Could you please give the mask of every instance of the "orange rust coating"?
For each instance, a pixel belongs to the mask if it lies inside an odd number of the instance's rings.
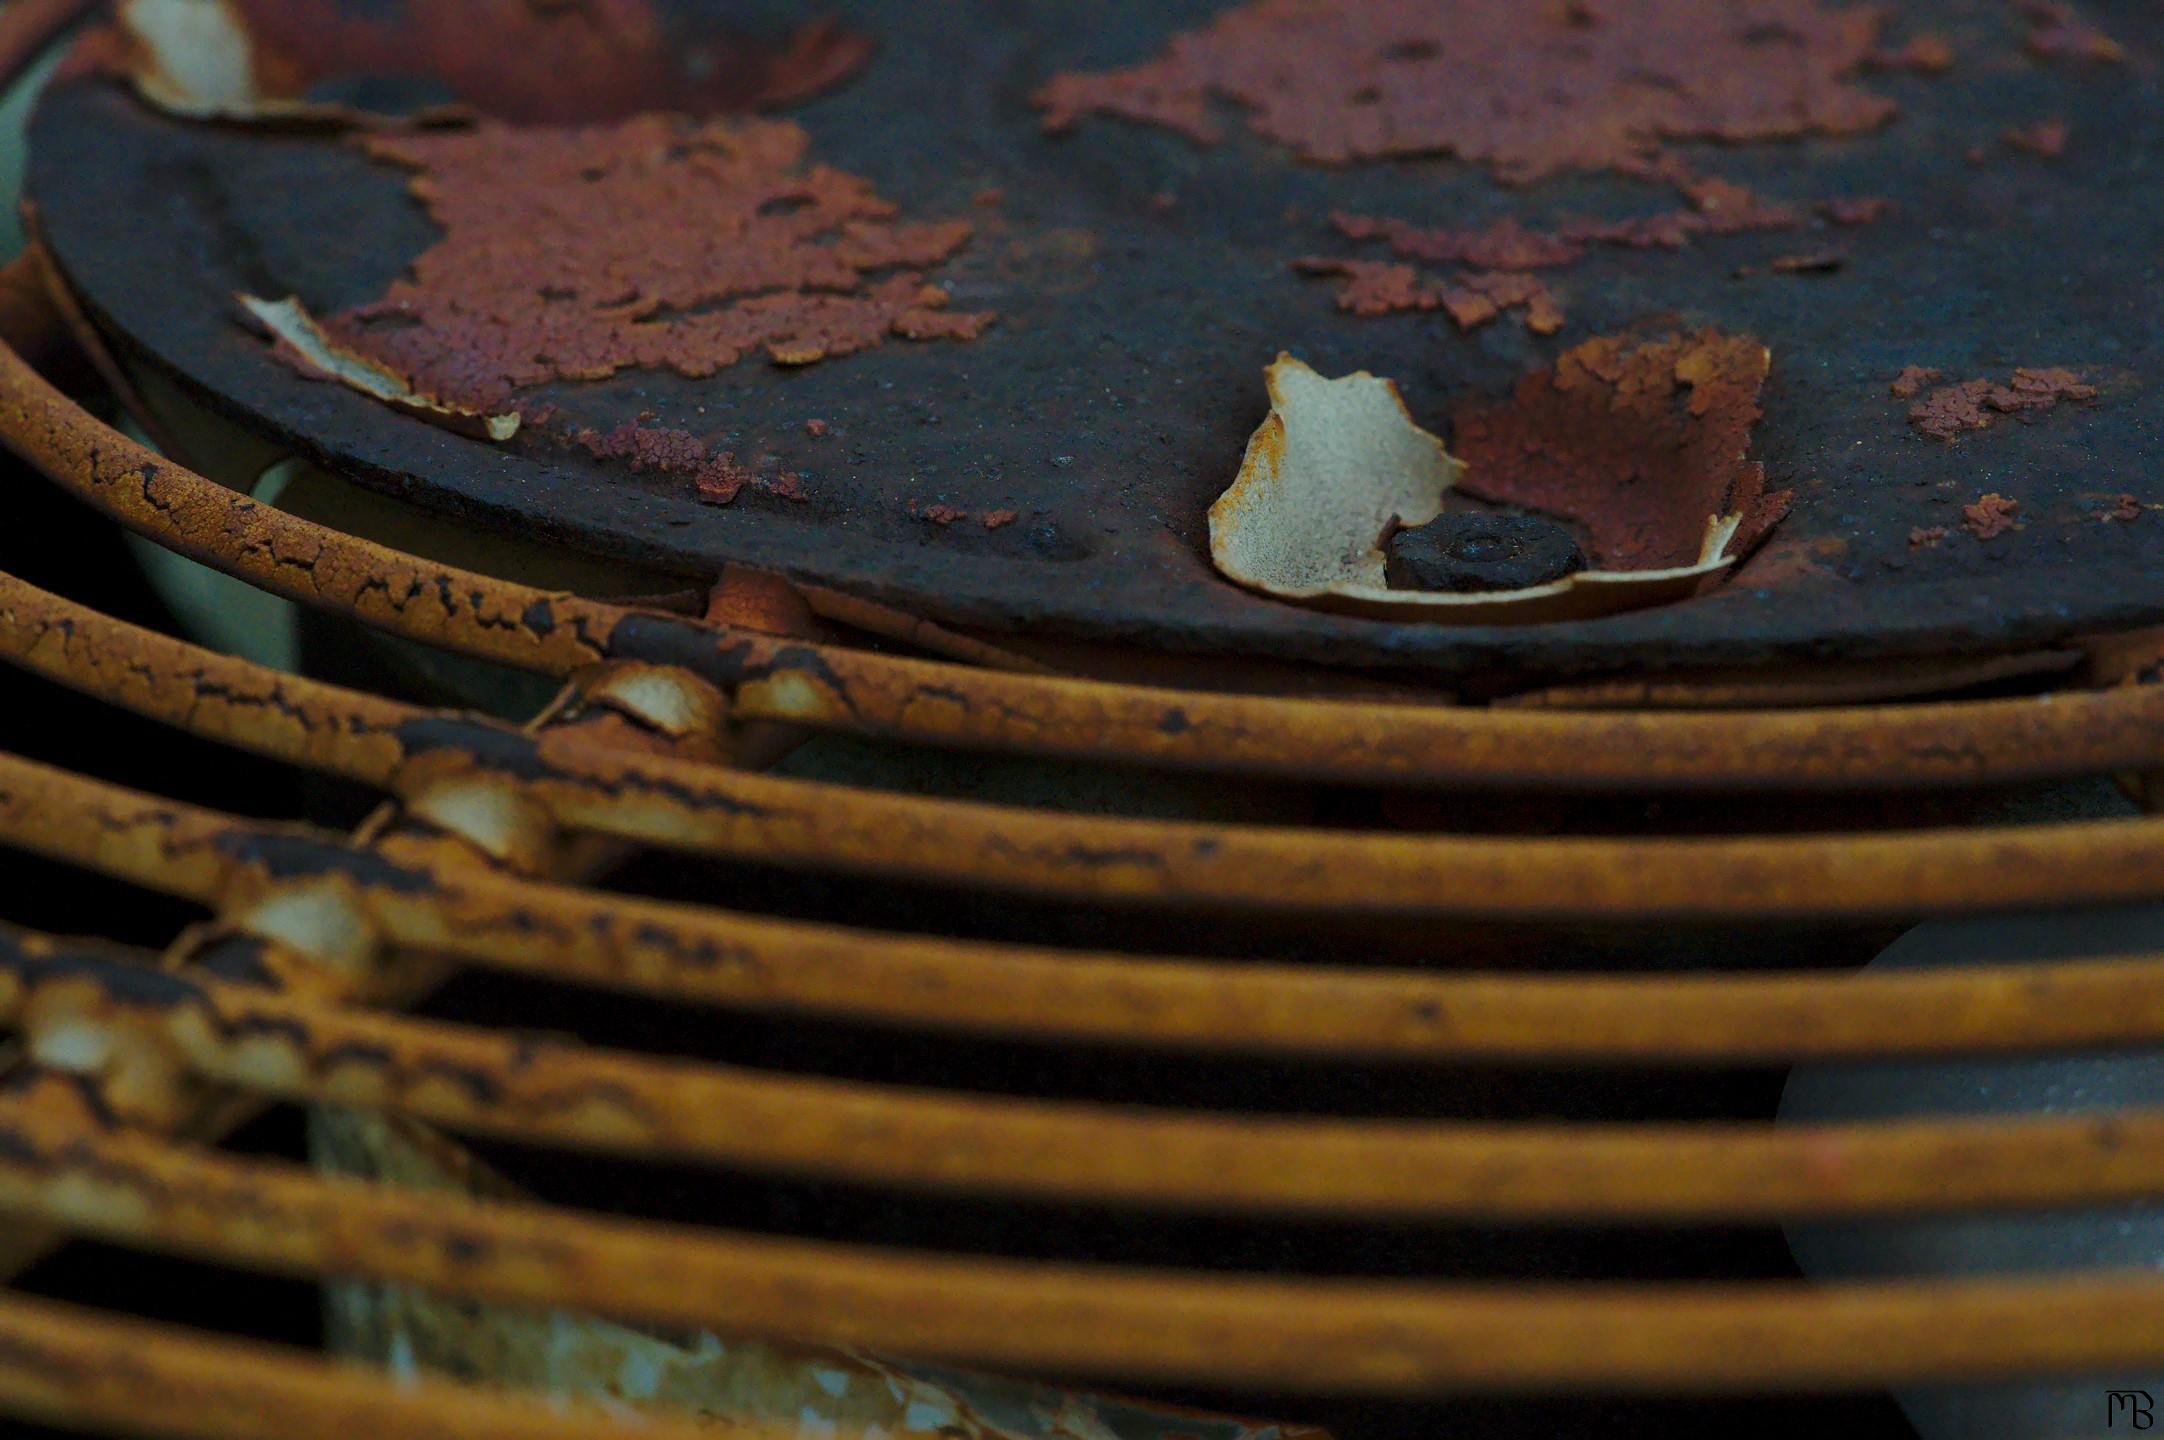
[[[1237,965],[883,933],[576,890],[408,856],[396,887],[339,871],[328,879],[386,942],[495,968],[712,1004],[1048,1040],[1091,1039],[1186,1050],[1499,1061],[1650,1061],[1666,1063],[2036,1051],[2164,1041],[2164,956],[2129,956],[1900,974],[1818,972],[1671,976],[1441,974],[1311,965]],[[202,902],[266,892],[268,879],[214,843],[301,833],[143,796],[19,760],[0,759],[0,836],[132,882]]]
[[[12,351],[0,346],[0,437],[24,460],[55,478],[66,476],[73,491],[112,517],[181,553],[295,601],[336,611],[420,641],[514,666],[566,675],[605,658],[603,639],[620,610],[440,566],[278,512],[164,459],[88,414],[44,381]],[[539,631],[521,618],[532,604],[551,602],[561,605],[563,622]]]
[[[396,726],[422,712],[411,706],[293,676],[114,620],[6,574],[0,574],[0,654],[17,665],[128,710],[312,769],[381,785],[394,778],[404,752],[395,737]]]
[[[144,713],[185,722],[277,754],[280,741],[316,762],[365,760],[366,746],[320,744],[327,718],[359,734],[411,711],[372,698],[269,672],[108,619],[30,587],[20,587],[1,631],[34,659],[74,656],[75,665],[44,665],[55,678],[115,699],[84,676],[111,658],[85,654],[92,649],[116,650],[127,679],[116,692]],[[89,845],[120,873],[211,906],[230,906],[237,929],[256,924],[248,904],[294,898],[297,887],[342,906],[314,880],[280,886],[251,858],[223,847],[235,837],[230,817],[120,794],[116,806],[77,807],[67,773],[16,761],[15,785],[0,791],[10,829],[49,838],[56,853]],[[672,749],[703,756],[715,753],[724,729],[711,687],[680,673],[649,677],[650,667],[614,662],[587,670],[534,722],[629,750]],[[429,825],[416,825],[395,806],[380,807],[361,829],[363,846],[406,863],[470,865],[481,855],[560,853],[563,865],[587,870],[605,861],[614,843],[575,837],[559,847],[549,817],[530,806],[484,807],[456,818],[443,809],[447,788],[415,785],[416,802],[438,810]],[[423,996],[446,978],[441,960],[385,954],[367,931],[338,940],[333,932],[312,926],[311,943],[299,946],[275,940],[264,951],[265,967],[292,993],[339,1000],[358,989],[397,1004]],[[261,1108],[247,1097],[187,1094],[132,1096],[123,1111],[138,1122],[174,1123],[198,1133],[223,1134]],[[57,1237],[36,1226],[0,1233],[0,1274],[15,1273],[51,1248]],[[327,838],[293,826],[253,827],[252,843],[320,843]],[[169,951],[168,964],[184,967],[220,930],[214,927],[183,935]],[[107,1073],[98,1078],[110,1104],[124,1076]],[[31,1084],[40,1103],[56,1103],[53,1085]],[[315,951],[326,939],[352,953],[341,956]]]
[[[1005,673],[785,641],[747,631],[706,626],[734,679],[736,717],[938,744],[1181,767],[1259,771],[1322,779],[1560,789],[1841,789],[1892,786],[1966,786],[2155,767],[2164,760],[2164,685],[2015,699],[1788,713],[1579,714],[1351,704],[1204,694]],[[298,602],[336,611],[413,640],[523,668],[565,675],[605,657],[627,610],[425,562],[263,506],[154,455],[68,401],[11,352],[0,346],[0,435],[22,457],[113,518],[175,550]],[[543,605],[552,621],[544,631],[527,621]]]
[[[565,827],[722,857],[909,878],[968,882],[1005,890],[1120,903],[1214,905],[1253,911],[1653,922],[1671,918],[1751,920],[1893,916],[2146,901],[2164,897],[2164,820],[2150,818],[2011,827],[1734,839],[1615,838],[1493,839],[1094,818],[850,789],[845,786],[744,774],[658,756],[601,754],[573,738],[537,733],[526,776],[454,748],[430,749],[402,769],[401,786],[424,792],[453,786],[521,808],[534,803]],[[34,809],[8,827],[21,844],[52,846]],[[8,758],[0,775],[43,770]]]
[[[368,1437],[373,1440],[768,1440],[796,1433],[742,1423],[693,1422],[646,1415],[634,1421],[436,1379],[403,1384],[311,1355],[113,1316],[94,1310],[11,1294],[0,1296],[0,1407],[49,1423],[184,1440],[293,1440],[297,1437]]]
[[[87,1233],[284,1273],[355,1273],[513,1303],[600,1311],[652,1322],[912,1354],[1018,1372],[1102,1375],[1300,1390],[1419,1395],[1528,1388],[1705,1393],[1765,1388],[1842,1390],[1931,1379],[1999,1379],[2049,1371],[2109,1372],[2164,1361],[2164,1279],[2116,1272],[2053,1279],[1667,1285],[1569,1284],[1524,1287],[1228,1276],[940,1256],[609,1219],[543,1206],[408,1193],[137,1138],[26,1134],[0,1106],[0,1128],[23,1142],[19,1159],[0,1155],[0,1194],[9,1208],[47,1214]]]
[[[2153,899],[2164,894],[2164,870],[2153,863],[2164,821],[2111,821],[2044,827],[1751,839],[1480,839],[1091,818],[852,789],[846,786],[736,772],[708,764],[602,746],[575,732],[543,732],[526,741],[507,728],[467,719],[454,731],[415,731],[405,724],[374,765],[340,772],[385,781],[409,798],[453,791],[513,808],[534,807],[563,827],[720,856],[937,880],[961,879],[1018,891],[1144,903],[1206,902],[1241,908],[1627,920],[1878,915]],[[199,650],[75,610],[73,630],[44,625],[19,586],[0,593],[0,633],[31,660],[54,633],[80,646],[77,666],[132,665],[145,683],[112,697],[168,719],[182,702],[199,732],[306,760],[316,733],[307,723],[264,727],[259,706],[201,706]],[[274,682],[329,714],[347,693],[312,681]],[[343,722],[358,731],[397,720],[387,703],[354,696],[367,718]],[[100,655],[99,638],[125,644],[118,661]],[[506,755],[487,748],[491,736],[522,742]]]
[[[266,1097],[376,1109],[470,1132],[589,1150],[881,1185],[1207,1212],[1373,1219],[1725,1221],[2133,1203],[2164,1197],[2164,1109],[2018,1120],[1964,1117],[1844,1125],[1439,1123],[1242,1116],[998,1098],[785,1075],[587,1047],[577,1042],[300,1002],[209,980],[146,987],[124,952],[54,942],[0,929],[0,1018],[36,1038],[51,1023],[109,1044],[124,1061],[143,1054],[207,1081]]]
[[[1212,906],[1258,911],[1651,922],[1672,918],[1752,920],[1892,916],[2164,899],[2164,820],[2116,820],[2043,826],[1733,839],[1616,838],[1498,839],[1097,818],[852,789],[848,786],[725,772],[659,758],[629,757],[605,771],[574,747],[542,736],[535,747],[550,771],[519,786],[565,825],[678,850],[736,859],[1117,903]],[[482,765],[453,750],[430,753],[446,775]]]

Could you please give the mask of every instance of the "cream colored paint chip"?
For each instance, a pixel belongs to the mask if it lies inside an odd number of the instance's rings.
[[[1465,467],[1447,452],[1441,440],[1414,422],[1393,382],[1362,372],[1330,380],[1287,353],[1265,370],[1272,411],[1251,437],[1237,477],[1209,510],[1212,560],[1223,574],[1248,588],[1321,608],[1387,619],[1483,624],[1588,618],[1688,597],[1705,577],[1733,563],[1727,549],[1742,520],[1741,513],[1709,517],[1697,562],[1682,568],[1634,571],[1583,571],[1546,585],[1504,592],[1436,593],[1388,588],[1382,543],[1393,521],[1408,529],[1435,519]]]
[[[1462,468],[1438,438],[1414,424],[1393,382],[1361,372],[1332,381],[1294,357],[1283,354],[1265,371],[1272,412],[1251,438],[1238,478],[1210,509],[1212,553],[1221,570],[1239,581],[1288,597],[1317,596],[1347,585],[1382,588],[1384,558],[1377,543],[1394,517],[1408,528],[1433,520]]]
[[[272,301],[241,294],[239,304],[278,341],[283,343],[324,377],[378,399],[396,409],[470,436],[501,442],[515,437],[521,423],[519,414],[486,415],[448,403],[414,389],[407,380],[372,359],[338,346],[296,298]]]
[[[139,91],[152,103],[173,112],[201,118],[255,114],[258,104],[253,43],[241,18],[220,0],[125,0],[117,18],[139,50],[140,62],[132,74]]]

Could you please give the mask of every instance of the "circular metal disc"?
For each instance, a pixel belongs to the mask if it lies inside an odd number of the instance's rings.
[[[238,320],[234,294],[296,295],[318,314],[377,298],[438,235],[406,180],[338,135],[177,121],[106,81],[69,81],[45,96],[33,130],[30,189],[59,263],[102,326],[223,410],[376,488],[568,547],[699,575],[740,559],[965,625],[1163,648],[1427,671],[1563,672],[1998,649],[2164,619],[2164,513],[2105,523],[2115,494],[2161,502],[2163,210],[2156,197],[2164,12],[2139,0],[2085,7],[2135,58],[2116,66],[2026,57],[2017,8],[1922,2],[1902,9],[1906,30],[1943,29],[1956,43],[1951,73],[1862,75],[1854,82],[1898,101],[1898,118],[1860,139],[1677,148],[1698,168],[1780,201],[1884,195],[1896,209],[1869,227],[1705,239],[1681,250],[1599,250],[1549,278],[1569,313],[1561,334],[1541,340],[1510,316],[1465,334],[1440,312],[1361,317],[1338,311],[1330,284],[1292,270],[1301,255],[1367,253],[1332,230],[1332,211],[1398,216],[1425,225],[1648,214],[1678,203],[1661,185],[1584,175],[1513,189],[1449,157],[1320,168],[1228,121],[1224,143],[1203,147],[1170,130],[1098,118],[1051,136],[1028,97],[1054,73],[1136,63],[1221,6],[1148,0],[1091,5],[858,0],[834,8],[878,50],[854,81],[788,113],[811,134],[813,159],[865,177],[910,218],[969,217],[976,233],[936,277],[957,309],[997,311],[997,323],[975,342],[902,342],[796,369],[746,359],[703,381],[639,370],[553,396],[598,423],[649,414],[803,480],[803,503],[748,490],[729,506],[702,504],[688,482],[519,438],[503,445],[463,438],[293,372]],[[1473,628],[1337,618],[1241,591],[1210,567],[1204,518],[1265,411],[1261,369],[1287,349],[1329,375],[1362,368],[1398,380],[1415,415],[1440,430],[1454,402],[1496,394],[1579,339],[1649,323],[1760,335],[1774,354],[1754,450],[1795,511],[1731,581],[1701,599],[1593,622]],[[1943,443],[1917,434],[1887,382],[1909,363],[2003,381],[2015,366],[2074,366],[2103,394]],[[1989,491],[2017,498],[2022,528],[1985,542],[1963,533],[1960,507]],[[2001,145],[2001,131],[2049,117],[2071,123],[2067,152],[2044,160]],[[1772,258],[1838,243],[1847,262],[1832,273],[1773,272]],[[1002,528],[925,520],[933,506],[1020,515]],[[786,29],[794,5],[730,6],[753,28]],[[1912,547],[1912,530],[1952,527],[1936,547]]]

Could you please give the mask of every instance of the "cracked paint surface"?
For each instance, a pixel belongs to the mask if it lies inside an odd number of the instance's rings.
[[[1202,28],[1177,35],[1160,56],[1123,70],[1059,75],[1036,94],[1049,127],[1060,131],[1096,114],[1165,126],[1206,144],[1223,138],[1210,107],[1220,98],[1237,104],[1252,131],[1312,162],[1335,164],[1448,152],[1519,184],[1574,170],[1645,171],[1671,141],[1714,140],[1732,143],[1864,133],[1891,118],[1894,103],[1851,84],[1852,74],[1875,53],[1882,16],[1870,7],[1826,7],[1813,0],[1747,0],[1712,8],[1692,0],[1481,0],[1440,8],[1413,0],[1248,0]]]

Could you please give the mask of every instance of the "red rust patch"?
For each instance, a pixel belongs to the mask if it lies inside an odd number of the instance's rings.
[[[1935,548],[1942,542],[1948,533],[1947,527],[1941,526],[1911,528],[1907,542],[1911,550]]]
[[[1963,525],[1978,541],[1988,541],[2019,527],[2015,517],[2019,510],[2019,502],[1996,492],[1992,492],[1963,507]]]
[[[1338,163],[1450,152],[1517,184],[1572,170],[1646,171],[1670,141],[1746,142],[1867,132],[1892,116],[1894,103],[1853,86],[1848,79],[1875,50],[1882,17],[1871,8],[1831,8],[1811,0],[1756,0],[1713,7],[1697,0],[1475,0],[1440,7],[1421,0],[1246,0],[1203,28],[1178,35],[1158,58],[1124,70],[1057,76],[1035,96],[1050,129],[1063,130],[1096,113],[1167,126],[1205,144],[1220,138],[1210,106],[1219,97],[1244,106],[1252,130],[1313,162]]]
[[[1478,229],[1422,229],[1402,220],[1337,212],[1331,216],[1332,223],[1343,236],[1356,241],[1381,240],[1404,259],[1457,264],[1483,269],[1524,270],[1570,265],[1583,256],[1588,242],[1563,233],[1533,231],[1511,217]]]
[[[2074,371],[2061,367],[2037,369],[2017,368],[2007,384],[1977,378],[1933,390],[1910,407],[1909,420],[1920,432],[1934,439],[1950,441],[1963,432],[1987,429],[2009,414],[2051,409],[2063,401],[2088,401],[2097,397],[2095,386],[2084,383]],[[1909,367],[1894,383],[1893,392],[1904,399],[1913,394],[1923,380],[1938,378],[1938,372]]]
[[[2031,54],[2044,59],[2066,58],[2104,63],[2121,63],[2126,55],[2124,47],[2099,30],[2080,21],[2072,5],[2055,0],[2016,0],[2016,7],[2030,24],[2024,45]]]
[[[945,504],[934,504],[915,511],[917,518],[945,527],[969,518],[970,512]]]
[[[1889,385],[1889,392],[1898,398],[1912,399],[1922,391],[1924,387],[1943,378],[1943,371],[1933,368],[1908,364]]]
[[[445,233],[381,299],[331,317],[323,327],[339,343],[383,365],[427,393],[488,413],[516,407],[518,395],[542,384],[601,380],[627,368],[663,368],[700,379],[762,350],[775,364],[804,364],[880,345],[888,339],[974,339],[993,317],[947,310],[948,296],[920,273],[958,250],[972,231],[967,221],[903,222],[866,181],[825,166],[804,166],[808,137],[787,121],[698,122],[642,115],[609,127],[524,129],[492,123],[457,131],[366,135],[358,142],[373,156],[413,170],[413,189]],[[701,495],[723,504],[743,487],[733,464],[684,431],[633,427],[557,433],[595,454],[666,472],[700,475]]]
[[[889,336],[974,338],[991,317],[945,311],[946,296],[917,272],[954,254],[971,234],[968,222],[903,223],[865,181],[825,166],[802,169],[808,138],[789,122],[687,122],[645,115],[609,127],[528,130],[493,124],[457,132],[368,136],[359,141],[372,156],[414,170],[413,189],[445,233],[380,300],[335,316],[325,327],[342,341],[409,376],[430,378],[433,390],[493,410],[524,388],[549,382],[600,380],[626,368],[665,368],[700,379],[761,348],[778,363],[801,363],[872,347]]]
[[[1396,218],[1336,213],[1331,220],[1338,232],[1355,241],[1381,241],[1403,259],[1478,267],[1447,280],[1424,277],[1410,265],[1351,258],[1309,257],[1295,263],[1303,273],[1340,276],[1339,307],[1363,315],[1442,308],[1465,330],[1483,324],[1509,308],[1523,308],[1528,328],[1538,334],[1555,333],[1565,318],[1553,291],[1522,272],[1573,265],[1593,247],[1682,248],[1697,237],[1794,228],[1806,222],[1801,209],[1766,201],[1744,187],[1669,167],[1662,177],[1674,183],[1691,202],[1690,208],[1617,221],[1578,217],[1565,220],[1552,230],[1534,230],[1512,217],[1473,229],[1425,229]],[[1866,199],[1845,203],[1849,223],[1869,223],[1885,211],[1885,202]]]
[[[586,427],[551,433],[601,459],[625,462],[635,474],[653,470],[690,479],[702,503],[730,504],[747,485],[791,499],[804,500],[799,477],[793,475],[763,476],[740,464],[732,453],[716,453],[703,439],[684,430],[649,427],[633,420],[605,432]]]
[[[1649,341],[1629,336],[1600,337],[1569,350],[1550,368],[1523,377],[1506,400],[1473,406],[1457,415],[1452,450],[1468,467],[1455,488],[1472,497],[1552,514],[1581,528],[1594,566],[1612,571],[1685,567],[1697,560],[1708,517],[1739,512],[1745,517],[1728,550],[1745,556],[1788,509],[1793,492],[1766,493],[1764,466],[1747,458],[1751,432],[1760,415],[1758,396],[1769,368],[1769,352],[1757,339],[1704,332]]]
[[[1537,334],[1553,334],[1566,319],[1557,298],[1538,277],[1519,271],[1467,271],[1447,281],[1424,278],[1413,266],[1391,262],[1335,257],[1304,257],[1293,263],[1304,274],[1341,277],[1336,299],[1340,309],[1357,315],[1370,316],[1406,311],[1444,310],[1462,330],[1473,330],[1512,309],[1523,309],[1528,329]]]
[[[2009,128],[2003,131],[2001,138],[2006,145],[2024,153],[2043,158],[2055,158],[2064,154],[2070,137],[2070,127],[2063,118],[2047,118],[2025,126]]]
[[[996,530],[1014,523],[1020,518],[1018,511],[1011,509],[1002,509],[988,512],[981,517],[981,523],[987,531]]]
[[[2103,512],[2103,518],[2108,522],[2130,523],[2140,519],[2145,507],[2132,493],[2120,493]]]

